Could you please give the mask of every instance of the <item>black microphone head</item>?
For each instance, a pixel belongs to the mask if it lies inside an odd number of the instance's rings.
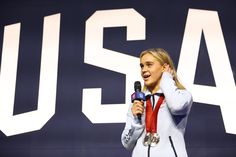
[[[134,86],[135,93],[136,92],[140,92],[141,90],[141,85],[140,81],[135,81]]]

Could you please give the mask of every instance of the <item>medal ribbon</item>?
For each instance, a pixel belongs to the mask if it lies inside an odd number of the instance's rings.
[[[164,99],[164,95],[162,94],[161,94],[155,107],[153,111],[150,98],[149,96],[146,102],[146,120],[145,118],[146,126],[146,132],[149,133],[156,133],[157,131],[157,118],[159,109]]]

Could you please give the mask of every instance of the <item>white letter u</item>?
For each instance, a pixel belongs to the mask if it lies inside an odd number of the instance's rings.
[[[36,110],[15,115],[13,115],[14,103],[15,91],[17,68],[18,56],[18,52],[20,32],[20,23],[5,26],[4,30],[3,45],[1,62],[0,83],[0,129],[5,135],[9,136],[23,133],[37,130],[41,129],[54,114],[55,113],[56,91],[57,79],[58,57],[59,40],[60,22],[60,14],[53,14],[55,15],[48,16],[44,18],[42,49],[41,59],[40,74],[39,90],[38,101],[38,106]]]

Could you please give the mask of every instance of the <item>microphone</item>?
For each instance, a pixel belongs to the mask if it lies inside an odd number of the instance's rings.
[[[141,85],[140,81],[135,81],[134,86],[134,91],[135,91],[131,96],[131,101],[133,104],[134,100],[138,100],[141,101],[141,100],[145,101],[146,99],[145,100],[145,95],[142,91],[141,93]],[[138,119],[141,121],[141,114],[137,114]]]

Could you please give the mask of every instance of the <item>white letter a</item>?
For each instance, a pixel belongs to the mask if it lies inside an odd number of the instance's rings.
[[[194,101],[197,102],[215,105],[219,105],[221,108],[225,129],[227,133],[231,133],[236,134],[236,123],[232,120],[236,119],[236,89],[232,71],[228,55],[226,48],[222,31],[218,15],[216,11],[210,11],[202,10],[190,9],[188,14],[184,36],[182,45],[178,67],[178,73],[184,85],[192,92]],[[202,32],[203,32],[205,39],[212,69],[214,78],[216,83],[216,87],[202,85],[198,85],[194,84],[194,80],[195,76],[200,43]]]

